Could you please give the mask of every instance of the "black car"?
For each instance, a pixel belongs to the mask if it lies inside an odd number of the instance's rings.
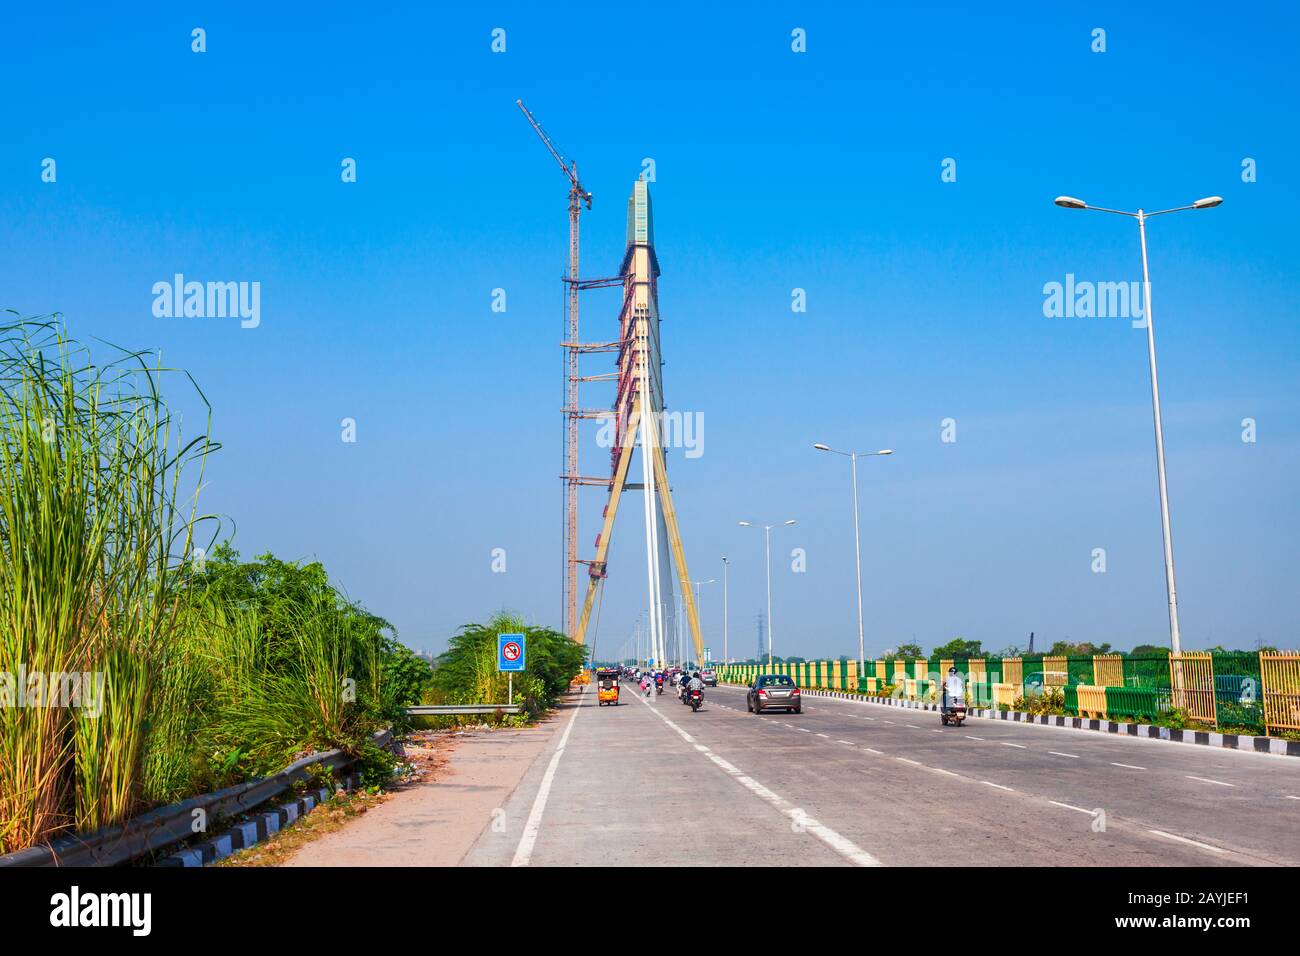
[[[801,694],[795,682],[788,675],[771,674],[758,676],[747,692],[747,708],[749,712],[757,714],[766,710],[780,709],[797,714],[801,712]]]

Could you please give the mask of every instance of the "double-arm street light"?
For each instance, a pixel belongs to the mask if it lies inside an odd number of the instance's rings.
[[[1147,213],[1142,209],[1132,212],[1092,206],[1077,198],[1059,195],[1055,200],[1056,205],[1069,209],[1083,209],[1106,212],[1136,218],[1139,228],[1143,277],[1143,290],[1154,421],[1159,492],[1162,526],[1171,646],[1173,655],[1181,654],[1181,648],[1172,542],[1167,490],[1160,401],[1159,394],[1145,227],[1146,220],[1156,216],[1181,211],[1214,208],[1223,202],[1222,197],[1213,196],[1200,199],[1188,205]]]
[[[759,526],[747,521],[740,521],[739,524],[744,527],[763,527],[765,542],[767,593],[768,652],[768,668],[772,667],[773,647],[773,636],[771,590],[770,537],[770,532],[773,528],[792,525],[796,523],[793,518],[782,523]]]
[[[882,449],[875,452],[862,453],[841,451],[817,442],[813,447],[818,450],[850,457],[852,469],[853,499],[853,517],[855,541],[855,551],[857,586],[857,600],[859,643],[859,652],[858,675],[862,675],[864,667],[864,629],[860,545],[858,491],[856,471],[857,459],[862,458],[893,455],[892,449]]]

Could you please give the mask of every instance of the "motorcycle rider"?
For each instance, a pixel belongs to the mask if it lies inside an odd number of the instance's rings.
[[[687,686],[687,693],[698,691],[702,692],[704,685],[700,674],[697,670],[693,674]]]

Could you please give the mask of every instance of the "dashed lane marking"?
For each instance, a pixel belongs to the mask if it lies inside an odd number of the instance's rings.
[[[1052,751],[1048,751],[1049,754],[1075,759],[1079,759],[1081,758],[1077,755],[1067,753]]]
[[[1112,766],[1122,767],[1122,768],[1138,770],[1144,770],[1147,768],[1134,765],[1125,764],[1125,763],[1112,762]]]
[[[1186,778],[1206,783],[1213,784],[1225,787],[1236,788],[1235,784],[1220,781],[1188,774],[1184,774]]]
[[[1172,840],[1191,845],[1217,853],[1222,853],[1226,852],[1224,849],[1159,830],[1152,829],[1147,832]]]
[[[1014,792],[1012,788],[1002,785],[990,782],[991,781],[980,781],[986,785],[1007,791]]]
[[[1048,802],[1054,805],[1079,812],[1092,816],[1092,811],[1058,801],[1052,800]]]
[[[800,831],[811,834],[839,854],[859,866],[882,866],[882,862],[834,830],[822,824],[802,810],[747,775],[737,767],[699,743],[670,719],[652,708],[652,712],[717,766],[742,785],[775,808],[797,825]]]

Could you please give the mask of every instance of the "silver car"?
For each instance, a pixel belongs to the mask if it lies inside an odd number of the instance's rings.
[[[794,713],[801,713],[801,696],[798,687],[789,676],[780,674],[770,674],[758,676],[747,692],[747,709],[752,713],[758,714],[768,710],[776,709]]]

